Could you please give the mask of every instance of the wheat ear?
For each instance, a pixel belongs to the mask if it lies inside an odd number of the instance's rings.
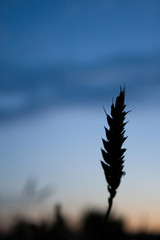
[[[124,102],[125,102],[125,86],[122,91],[121,87],[120,89],[120,93],[118,97],[116,98],[115,105],[112,101],[111,110],[111,116],[108,115],[104,109],[109,127],[108,130],[105,126],[105,131],[107,140],[102,139],[104,148],[105,150],[101,149],[104,161],[105,162],[101,161],[102,167],[104,171],[105,177],[108,184],[108,190],[110,194],[108,201],[109,205],[108,204],[108,209],[105,217],[104,224],[105,226],[105,223],[110,213],[110,212],[112,205],[113,199],[116,195],[116,191],[120,184],[121,178],[125,173],[123,170],[124,158],[124,152],[127,150],[124,148],[122,148],[122,146],[127,137],[124,136],[125,130],[124,128],[127,122],[124,122],[125,118],[125,117],[128,112],[125,112],[124,110],[126,106]]]

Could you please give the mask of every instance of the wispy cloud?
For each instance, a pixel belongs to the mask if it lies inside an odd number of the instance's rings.
[[[55,66],[42,69],[24,70],[16,70],[12,76],[8,77],[8,72],[10,69],[3,70],[3,77],[1,77],[1,84],[3,87],[0,94],[1,103],[0,104],[0,120],[9,119],[13,117],[37,111],[39,109],[44,109],[49,106],[55,108],[61,105],[70,105],[74,103],[78,105],[95,104],[99,102],[103,103],[113,95],[113,90],[114,86],[127,84],[128,99],[130,100],[145,96],[148,90],[160,88],[160,71],[159,67],[160,63],[160,56],[154,55],[149,56],[131,56],[121,57],[83,65],[73,65],[55,67]]]

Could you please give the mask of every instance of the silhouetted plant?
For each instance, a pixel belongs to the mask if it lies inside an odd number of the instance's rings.
[[[107,140],[102,139],[104,148],[105,150],[101,149],[104,162],[102,160],[101,162],[104,172],[106,180],[108,184],[108,190],[110,194],[108,201],[109,205],[108,204],[108,209],[105,218],[103,228],[108,217],[109,216],[112,205],[113,199],[116,195],[116,191],[120,184],[121,178],[125,173],[123,170],[124,157],[124,153],[127,149],[122,148],[122,146],[127,137],[124,136],[125,130],[124,128],[127,122],[124,122],[126,114],[129,113],[124,111],[126,105],[124,104],[125,100],[125,86],[122,91],[121,87],[120,89],[120,93],[116,100],[115,105],[112,101],[111,110],[111,117],[107,114],[105,109],[104,109],[109,127],[108,130],[105,126],[105,131]]]

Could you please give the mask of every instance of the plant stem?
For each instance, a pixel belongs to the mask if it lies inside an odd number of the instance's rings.
[[[107,221],[111,210],[113,201],[113,197],[111,195],[109,199],[108,198],[108,203],[109,203],[107,211],[104,219],[101,231],[101,239],[105,238],[104,237],[104,232]]]
[[[113,201],[113,199],[111,196],[108,201],[109,203],[109,205],[105,216],[104,223],[104,227],[106,223],[110,213]]]

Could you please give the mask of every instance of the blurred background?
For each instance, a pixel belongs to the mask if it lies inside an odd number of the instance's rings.
[[[48,219],[52,216],[53,208],[57,204],[61,204],[64,216],[67,216],[69,222],[76,224],[78,220],[87,209],[98,209],[102,212],[106,210],[108,194],[105,178],[100,162],[102,158],[100,149],[102,145],[101,137],[105,138],[104,125],[107,126],[103,105],[110,114],[110,105],[119,93],[120,87],[126,85],[126,110],[132,110],[127,116],[126,135],[129,136],[124,145],[127,149],[125,157],[126,161],[124,169],[127,174],[123,178],[113,205],[112,213],[117,217],[122,217],[125,221],[125,229],[129,232],[145,231],[152,233],[160,232],[160,173],[160,150],[159,143],[160,129],[159,125],[160,121],[160,1],[156,0],[94,0],[90,1],[80,0],[6,0],[0,2],[0,137],[0,221],[2,228],[8,224],[12,224],[19,215],[32,220]]]

